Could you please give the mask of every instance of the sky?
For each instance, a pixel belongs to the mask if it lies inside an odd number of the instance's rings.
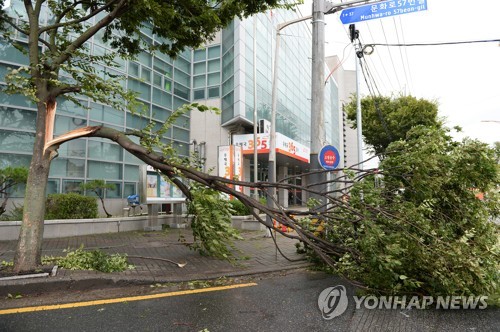
[[[365,56],[378,88],[383,95],[397,95],[401,93],[438,102],[440,115],[446,117],[447,127],[460,126],[464,133],[455,135],[456,140],[466,136],[477,139],[489,144],[500,140],[500,42],[485,43],[445,46],[390,47],[376,46],[373,54]],[[356,29],[360,31],[360,38],[363,44],[381,43],[431,43],[496,39],[500,39],[500,25],[497,17],[500,12],[500,1],[496,0],[427,0],[427,10],[423,11],[356,23]],[[326,56],[337,55],[341,58],[345,57],[344,68],[353,70],[355,67],[353,47],[349,46],[348,25],[341,24],[339,12],[325,16],[326,28]],[[312,0],[306,0],[300,10],[305,15],[310,14]],[[362,78],[362,95],[368,95],[367,85]],[[342,2],[335,0],[335,4]]]

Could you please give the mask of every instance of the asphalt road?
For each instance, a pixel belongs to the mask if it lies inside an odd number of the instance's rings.
[[[318,296],[326,288],[338,285],[345,285],[349,299],[354,294],[354,290],[338,278],[315,272],[302,271],[253,281],[257,285],[193,294],[178,295],[137,301],[131,299],[113,304],[101,304],[72,308],[0,315],[0,331],[172,331],[370,331],[500,331],[500,309],[470,310],[379,310],[355,309],[354,301],[349,300],[347,310],[341,315],[330,320],[324,320],[318,306]]]

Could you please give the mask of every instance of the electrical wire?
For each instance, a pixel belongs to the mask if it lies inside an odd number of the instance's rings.
[[[338,68],[342,66],[349,56],[352,50],[352,47],[346,57],[345,54],[345,49],[346,51],[347,47],[352,46],[351,42],[344,47],[342,54],[342,58],[336,66],[331,70],[329,74],[326,78],[324,84],[326,85],[329,79]]]
[[[391,91],[395,90],[391,80],[389,77],[388,72],[380,55],[380,52],[375,52],[375,53],[378,58],[386,78],[389,83],[391,90],[390,88]],[[368,30],[371,38],[373,40],[374,38],[370,28],[370,25],[367,25]],[[384,80],[381,79],[382,84],[384,85],[384,89],[387,90],[385,87]],[[373,63],[372,57],[370,57],[370,61],[372,61]],[[383,76],[379,75],[380,78],[383,78],[381,77]],[[374,67],[377,68],[377,66]]]
[[[489,39],[485,40],[461,41],[444,42],[426,43],[398,43],[394,44],[388,43],[371,43],[368,45],[375,46],[398,47],[402,47],[423,46],[436,46],[455,45],[466,44],[483,43],[500,42],[500,39]]]
[[[410,87],[409,86],[408,76],[407,73],[405,63],[403,57],[402,49],[400,48],[399,47],[399,52],[403,69],[404,76],[405,78],[405,83],[406,81],[405,87]],[[398,43],[400,43],[399,35],[398,30],[396,23],[396,20],[393,16],[393,21],[396,35]],[[406,88],[405,89],[406,92]]]
[[[395,75],[398,85],[400,91],[401,89],[401,84],[397,73],[392,55],[389,48],[389,55],[390,59]],[[387,38],[384,27],[382,23],[382,21],[380,21],[381,26],[385,41],[386,41],[387,44]]]
[[[408,53],[406,48],[404,48],[404,51],[406,59],[406,63],[408,68],[408,72],[410,80],[410,91],[413,91],[413,86],[414,88],[412,74],[408,56]],[[401,18],[401,16],[398,16],[399,22],[401,28],[401,32],[403,43],[407,43],[405,41],[403,24]]]

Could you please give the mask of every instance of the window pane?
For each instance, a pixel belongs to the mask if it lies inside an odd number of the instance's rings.
[[[164,121],[166,121],[171,114],[171,111],[165,109],[157,106],[153,104],[152,109],[152,117],[159,120]],[[171,96],[170,98],[170,104],[171,102]],[[169,109],[171,106],[172,105],[169,105]]]
[[[128,74],[132,76],[139,77],[139,65],[137,63],[133,62],[129,62],[128,70]]]
[[[56,115],[55,127],[54,132],[55,135],[60,135],[77,128],[79,128],[87,126],[87,119],[68,117],[64,116]]]
[[[207,84],[208,86],[213,85],[220,85],[220,73],[213,73],[208,75],[208,80]]]
[[[81,193],[82,191],[80,186],[83,181],[75,180],[63,180],[63,185],[62,192],[65,193]]]
[[[207,63],[204,62],[200,63],[194,64],[194,75],[203,74],[206,72],[206,64]]]
[[[46,193],[47,195],[50,194],[58,193],[59,191],[59,184],[60,180],[58,179],[49,179],[47,185]]]
[[[83,178],[85,173],[85,160],[81,159],[57,158],[51,162],[49,175],[52,177],[72,177]]]
[[[208,88],[208,96],[209,98],[213,98],[220,97],[220,88],[218,87],[210,87],[212,88]]]
[[[14,131],[0,130],[0,150],[6,151],[21,152],[26,152],[30,153],[33,152],[34,138],[35,135],[33,133],[23,132]]]
[[[164,75],[171,78],[172,76],[172,66],[163,61],[159,59],[155,58],[154,63],[154,70],[155,70]]]
[[[124,122],[125,114],[123,111],[119,111],[112,108],[108,106],[102,105],[95,103],[91,103],[90,118],[94,120],[106,122],[123,126]]]
[[[106,198],[121,198],[121,182],[107,182],[107,184],[113,184],[115,188],[111,189],[107,189],[105,194]]]
[[[0,107],[0,127],[6,127],[14,129],[20,129],[35,130],[36,118],[36,112],[27,110],[22,110],[13,108],[5,107]]]
[[[205,99],[205,88],[201,88],[203,89],[194,90],[193,97],[193,99],[197,100],[201,99]]]
[[[199,49],[194,51],[194,60],[195,62],[200,61],[202,61],[206,59],[206,49]]]
[[[190,62],[181,57],[177,57],[177,58],[174,62],[175,67],[189,74],[191,73],[190,66]]]
[[[76,157],[85,158],[86,156],[86,140],[82,139],[76,139],[78,140],[74,140],[63,143],[58,150],[60,158],[61,157]]]
[[[87,113],[86,109],[83,108],[83,107],[76,104],[69,100],[65,100],[63,99],[57,103],[57,111],[59,114],[64,113],[73,116],[75,115],[81,117],[86,117]],[[81,101],[82,104],[86,106],[87,105],[87,101]]]
[[[162,85],[162,76],[159,74],[155,72],[153,72],[153,84],[158,87],[161,87]]]
[[[153,88],[153,102],[162,106],[166,108],[170,109],[172,104],[172,96],[171,94],[156,88]]]
[[[202,76],[195,76],[193,80],[193,88],[205,87],[206,85],[206,76],[204,75],[200,75]]]
[[[174,94],[187,100],[189,100],[189,89],[179,84],[175,84],[174,89]]]
[[[143,52],[141,52],[138,56],[138,61],[143,65],[145,65],[151,68],[152,62],[152,58],[150,54]]]
[[[220,47],[218,44],[217,46],[213,46],[208,48],[208,58],[211,59],[213,58],[220,57]]]
[[[130,113],[127,113],[127,127],[132,128],[138,129],[142,129],[147,126],[148,122],[149,124],[149,119],[144,117],[137,116]]]
[[[147,83],[149,83],[151,79],[151,70],[147,69],[143,67],[141,71],[141,78]]]
[[[122,149],[119,145],[102,142],[100,142],[89,140],[88,143],[88,158],[101,160],[108,161],[122,161]]]
[[[92,161],[88,160],[88,166],[87,175],[89,178],[100,179],[109,179],[122,180],[122,165],[120,164]]]
[[[125,198],[131,195],[136,194],[136,187],[135,183],[125,183],[124,186],[123,197]]]
[[[139,181],[139,168],[138,166],[130,165],[125,165],[125,171],[124,169],[125,174],[124,175],[124,179],[128,181]]]
[[[173,129],[173,136],[176,140],[187,141],[185,142],[189,141],[189,131],[175,127]]]
[[[10,154],[12,153],[6,154],[0,153],[0,168],[13,167],[20,167],[22,166],[29,167],[31,160],[31,155],[24,155]]]
[[[211,72],[220,71],[220,60],[218,59],[216,60],[208,61],[208,72]]]
[[[175,70],[175,76],[174,81],[177,82],[178,82],[186,86],[190,86],[190,76],[178,70]]]

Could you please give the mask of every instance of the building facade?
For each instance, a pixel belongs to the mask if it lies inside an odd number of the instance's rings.
[[[119,67],[109,68],[102,64],[94,64],[99,69],[123,77],[124,87],[138,92],[140,101],[146,105],[145,113],[140,115],[119,111],[80,96],[80,102],[87,107],[83,108],[67,100],[59,99],[55,129],[55,135],[86,125],[105,125],[119,130],[142,129],[151,119],[160,127],[173,111],[184,104],[195,101],[218,107],[223,111],[220,115],[209,113],[195,113],[179,118],[163,138],[164,142],[171,142],[180,155],[187,155],[194,150],[199,151],[205,161],[205,170],[216,169],[218,146],[233,144],[235,136],[252,133],[255,120],[263,119],[270,120],[273,60],[276,24],[298,17],[299,12],[279,10],[260,14],[242,21],[236,20],[216,36],[205,48],[185,51],[174,60],[165,55],[141,53],[136,60],[116,59]],[[58,157],[52,162],[47,193],[65,193],[78,190],[80,184],[93,179],[103,179],[115,185],[115,190],[107,190],[106,197],[113,213],[120,213],[127,196],[138,192],[139,168],[142,162],[111,141],[94,138],[82,138],[61,145]],[[311,38],[310,23],[304,22],[286,28],[283,33],[280,51],[276,131],[291,141],[308,147],[310,143]],[[2,94],[0,100],[0,168],[11,166],[29,166],[35,133],[36,106],[23,96]],[[337,83],[332,79],[325,83],[325,123],[328,143],[339,147],[341,122]],[[4,84],[7,69],[29,64],[26,56],[5,41],[0,40],[0,84]],[[282,177],[307,171],[309,163],[278,153],[278,176]],[[112,49],[97,34],[87,43],[88,50],[94,54],[104,54]],[[264,180],[267,175],[267,155],[259,153],[258,180]],[[254,180],[252,158],[246,154],[243,162],[245,180]],[[282,199],[294,204],[304,204],[300,193],[282,193]],[[13,17],[17,16],[15,8],[21,5],[21,1],[12,1],[10,11]],[[154,44],[155,36],[145,27],[142,33]],[[14,38],[21,44],[27,44],[26,36],[17,33]],[[11,195],[22,199],[23,187]],[[253,115],[256,104],[257,118]]]

